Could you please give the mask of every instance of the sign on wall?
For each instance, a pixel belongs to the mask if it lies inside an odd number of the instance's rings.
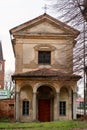
[[[7,90],[1,90],[0,88],[0,99],[3,99],[10,98],[10,92]]]

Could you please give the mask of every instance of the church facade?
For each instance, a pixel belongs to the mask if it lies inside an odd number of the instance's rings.
[[[15,120],[23,122],[38,121],[44,122],[48,121],[63,120],[69,120],[76,119],[76,100],[77,82],[80,78],[80,76],[73,74],[73,48],[75,44],[75,39],[78,35],[79,33],[80,32],[63,23],[52,17],[47,14],[44,14],[36,18],[18,26],[10,30],[10,34],[12,38],[12,44],[15,56],[15,62],[16,68],[15,73],[12,77],[15,82]]]

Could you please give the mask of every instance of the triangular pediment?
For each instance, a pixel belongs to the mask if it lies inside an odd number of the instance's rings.
[[[10,30],[10,33],[14,34],[12,35],[17,34],[15,35],[19,34],[22,35],[20,34],[24,35],[22,34],[27,35],[25,34],[29,35],[33,35],[36,34],[34,35],[39,34],[37,35],[41,34],[39,35],[43,34],[47,34],[51,35],[49,34],[53,35],[51,34],[58,35],[71,35],[76,37],[79,33],[79,31],[78,31],[75,29],[74,29],[67,25],[48,15],[47,14],[43,14],[45,15],[42,15],[32,20],[18,26]]]
[[[65,31],[59,27],[59,28],[54,25],[53,25],[46,21],[45,23],[44,21],[32,27],[30,27],[30,26],[23,30],[22,31],[26,33],[35,34],[50,34],[51,33],[52,34],[65,33]]]

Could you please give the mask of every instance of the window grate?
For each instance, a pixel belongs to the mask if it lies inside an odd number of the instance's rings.
[[[29,115],[29,101],[23,101],[23,115]]]
[[[60,111],[60,115],[63,116],[67,115],[66,114],[66,103],[67,102],[64,101],[60,102],[59,107]]]
[[[38,63],[41,64],[50,64],[51,62],[51,52],[49,51],[39,51],[38,54]]]

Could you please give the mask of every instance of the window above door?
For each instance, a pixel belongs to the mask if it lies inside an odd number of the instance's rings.
[[[38,64],[51,64],[51,51],[38,51]]]
[[[53,60],[53,55],[56,49],[54,46],[46,44],[40,44],[34,47],[36,54],[35,58],[36,56],[36,63],[39,65],[51,65]]]

